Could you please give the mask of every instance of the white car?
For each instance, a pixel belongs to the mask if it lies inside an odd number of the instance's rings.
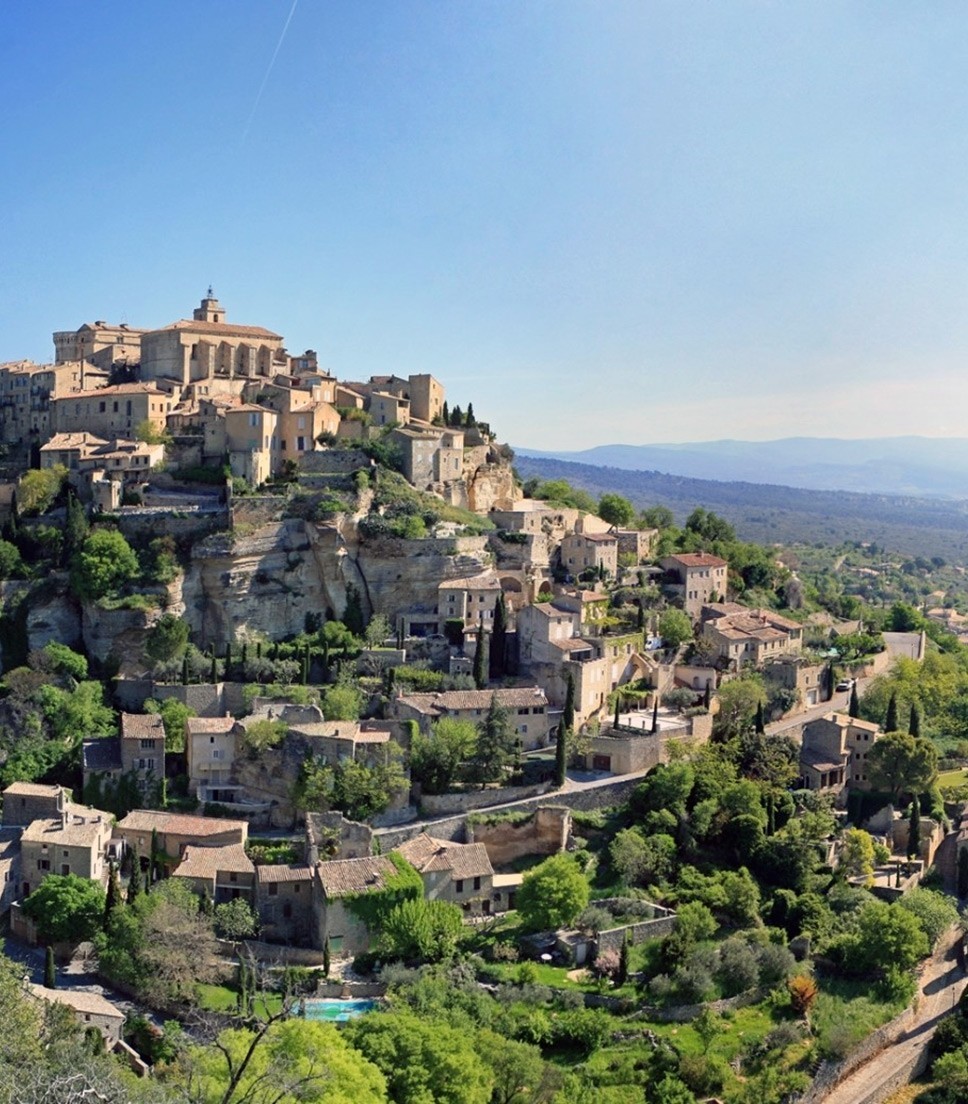
[[[854,685],[854,679],[848,678],[844,679],[837,683],[836,688],[837,691],[850,691]]]

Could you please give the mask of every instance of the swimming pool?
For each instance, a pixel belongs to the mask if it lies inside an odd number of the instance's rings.
[[[306,1019],[330,1022],[344,1022],[361,1015],[374,1009],[379,1005],[379,1001],[371,999],[308,999],[303,1002],[302,1009],[302,1014]]]

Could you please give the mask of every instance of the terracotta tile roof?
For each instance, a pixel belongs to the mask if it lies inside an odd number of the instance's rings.
[[[325,895],[329,898],[335,898],[383,887],[386,879],[396,874],[396,868],[387,856],[371,856],[354,859],[336,860],[317,864],[316,870]]]
[[[478,575],[445,580],[438,585],[438,590],[461,589],[468,589],[479,590],[483,589],[496,591],[501,589],[500,579],[494,573],[483,573]]]
[[[490,705],[492,697],[496,697],[499,706],[507,708],[536,707],[547,707],[548,703],[544,690],[538,687],[502,688],[492,690],[457,690],[432,693],[401,695],[398,701],[421,712],[438,715],[447,712],[482,709],[486,710]]]
[[[282,341],[282,336],[262,327],[224,323],[219,323],[189,320],[179,320],[156,331],[148,331],[151,333],[175,330],[217,336],[239,336],[260,337]]]
[[[349,741],[354,741],[359,737],[360,725],[358,721],[309,721],[302,723],[294,723],[289,725],[289,729],[294,733],[309,738],[324,738]]]
[[[30,984],[31,993],[37,998],[52,1003],[64,1005],[79,1013],[108,1017],[124,1020],[124,1013],[100,994],[74,989],[49,989],[36,984]]]
[[[112,814],[82,806],[70,805],[68,819],[66,825],[60,818],[40,819],[34,821],[24,829],[21,839],[23,843],[30,843],[62,846],[91,847],[104,833],[106,825],[109,830],[113,820]]]
[[[665,558],[676,562],[686,567],[724,567],[728,566],[726,561],[714,555],[706,553],[681,553],[671,555]]]
[[[160,713],[139,714],[121,713],[121,739],[165,739],[165,732],[163,723]]]
[[[108,446],[108,441],[85,431],[73,433],[62,433],[56,434],[40,447],[40,452],[89,447],[104,447]]]
[[[147,383],[128,383],[74,392],[58,397],[65,402],[85,399],[140,394],[168,397],[166,393]]]
[[[463,879],[494,874],[485,846],[481,843],[463,844],[436,839],[426,833],[422,833],[395,849],[420,872],[450,871],[454,879]]]
[[[117,826],[119,830],[125,830],[149,832],[154,829],[161,833],[170,833],[182,835],[209,836],[240,829],[247,832],[247,822],[231,819],[199,816],[150,810],[133,810]]]
[[[41,784],[22,782],[16,782],[9,785],[3,792],[4,796],[13,796],[56,797],[63,790],[59,785]]]
[[[296,882],[311,881],[313,874],[313,868],[307,864],[277,864],[257,865],[255,869],[257,883],[265,883]]]
[[[212,847],[199,845],[186,846],[180,863],[171,876],[214,880],[220,872],[254,874],[255,866],[246,854],[242,844],[232,844]]]
[[[196,734],[222,734],[231,732],[236,723],[235,718],[230,717],[191,717],[186,722],[186,728],[189,735]]]

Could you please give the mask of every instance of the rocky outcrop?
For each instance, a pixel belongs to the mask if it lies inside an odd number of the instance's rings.
[[[40,588],[36,588],[26,601],[26,627],[29,650],[33,651],[44,647],[48,642],[55,641],[73,647],[79,644],[82,638],[82,621],[80,608],[67,592],[67,572],[59,572],[51,575]],[[5,588],[4,595],[5,606],[10,597]]]
[[[85,604],[82,608],[81,626],[84,645],[89,655],[103,662],[112,660],[118,663],[120,672],[126,676],[144,671],[143,658],[145,635],[161,616],[163,611],[158,607],[146,609],[104,609],[95,604]]]

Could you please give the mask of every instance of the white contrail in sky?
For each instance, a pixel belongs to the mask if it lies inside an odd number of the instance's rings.
[[[263,78],[242,135],[242,145],[246,141],[250,128],[277,58],[297,6],[299,0],[294,0]]]

